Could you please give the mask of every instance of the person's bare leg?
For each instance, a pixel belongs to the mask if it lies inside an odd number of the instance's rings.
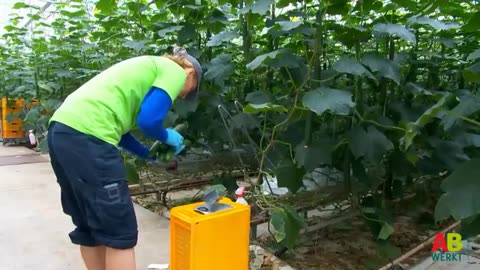
[[[133,248],[129,249],[115,249],[107,247],[106,250],[106,270],[136,270],[135,252]]]
[[[81,255],[88,270],[104,270],[106,269],[105,262],[105,255],[106,251],[104,246],[94,247],[80,246]]]

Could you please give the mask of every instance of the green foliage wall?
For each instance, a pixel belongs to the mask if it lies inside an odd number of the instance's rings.
[[[116,62],[136,55],[169,53],[175,44],[187,47],[192,54],[200,58],[206,70],[199,104],[178,102],[172,111],[170,122],[186,120],[191,123],[187,136],[202,141],[216,152],[231,144],[230,136],[240,145],[255,149],[261,171],[278,175],[279,184],[295,192],[301,188],[303,176],[320,166],[332,166],[344,172],[346,192],[361,193],[382,188],[391,200],[400,188],[418,176],[451,172],[441,188],[446,192],[439,201],[436,215],[438,219],[451,216],[472,225],[480,220],[480,199],[477,195],[480,160],[479,86],[480,78],[480,7],[477,1],[415,0],[380,1],[374,0],[344,1],[240,0],[120,1],[111,0],[77,1],[57,2],[41,15],[29,15],[33,22],[28,28],[22,27],[14,14],[2,38],[6,45],[0,48],[0,92],[2,96],[40,99],[41,105],[26,116],[27,124],[44,130],[48,115],[40,116],[39,111],[53,112],[66,96],[89,78]],[[219,104],[233,115],[228,120],[230,130],[225,129],[219,110]],[[38,10],[42,8],[16,3],[14,8]],[[53,14],[54,19],[46,20],[44,14]]]

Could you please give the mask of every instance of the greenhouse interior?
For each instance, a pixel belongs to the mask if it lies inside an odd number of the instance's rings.
[[[204,270],[471,270],[480,268],[480,5],[477,0],[147,0],[0,0],[0,200],[1,218],[0,270],[135,270],[139,269]]]

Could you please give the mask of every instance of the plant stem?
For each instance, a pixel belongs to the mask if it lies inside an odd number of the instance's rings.
[[[252,45],[252,39],[249,30],[248,20],[246,20],[244,15],[241,14],[239,19],[240,25],[240,29],[242,29],[243,45],[243,49],[244,57],[248,64],[252,59],[251,49]],[[253,87],[254,83],[252,78],[250,77],[247,81],[246,85],[245,86],[243,95],[249,92],[253,89]],[[244,8],[245,4],[245,0],[240,0],[240,9]],[[250,12],[246,15],[250,14]]]
[[[276,135],[278,129],[284,125],[289,122],[290,119],[295,111],[295,109],[293,109],[288,112],[288,113],[287,117],[281,122],[273,127],[272,132],[270,136],[270,140],[268,144],[265,148],[266,149],[261,150],[261,158],[259,166],[259,172],[260,172],[257,179],[257,183],[259,183],[263,177],[263,173],[262,173],[267,153],[276,141],[274,139]],[[308,80],[308,79],[303,82],[299,87],[295,87],[295,83],[291,74],[289,70],[287,68],[286,70],[287,74],[288,74],[291,81],[295,88],[295,94],[293,108],[295,108],[297,105],[301,91]],[[307,79],[310,75],[310,72],[307,72]]]

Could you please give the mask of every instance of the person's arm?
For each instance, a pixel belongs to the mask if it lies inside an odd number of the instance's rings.
[[[163,126],[164,119],[167,115],[172,103],[170,98],[164,90],[154,87],[152,87],[143,100],[141,105],[139,114],[137,117],[137,124],[142,132],[149,137],[164,142],[167,140],[168,132]],[[131,153],[140,157],[147,159],[149,154],[149,149],[147,148],[140,142],[129,132],[123,135],[119,143],[119,146]]]
[[[167,93],[162,89],[156,87],[152,87],[145,97],[141,105],[139,113],[137,117],[137,124],[140,129],[143,133],[149,137],[162,142],[166,142],[168,137],[168,131],[164,128],[163,124],[164,120],[167,115],[172,103],[171,99]]]
[[[129,132],[125,134],[124,134],[121,139],[119,143],[119,146],[131,153],[142,158],[147,159],[148,159],[149,151],[145,146],[141,143]]]
[[[141,106],[139,114],[137,118],[137,123],[141,131],[147,136],[174,147],[176,156],[184,149],[183,140],[184,140],[183,136],[172,128],[164,128],[163,125],[164,120],[172,104],[172,100],[166,91],[160,88],[153,86],[152,88],[146,96],[144,101]]]

